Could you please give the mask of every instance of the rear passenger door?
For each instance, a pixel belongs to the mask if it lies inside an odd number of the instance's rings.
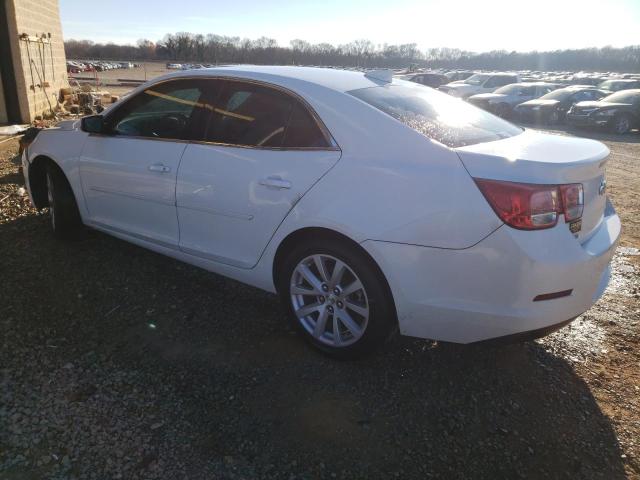
[[[250,268],[255,265],[274,232],[288,213],[309,188],[339,160],[341,153],[323,125],[305,102],[288,92],[271,85],[235,80],[209,80],[207,110],[211,111],[206,130],[201,141],[191,143],[184,152],[178,173],[176,193],[177,209],[180,228],[180,248],[187,253],[242,268]]]

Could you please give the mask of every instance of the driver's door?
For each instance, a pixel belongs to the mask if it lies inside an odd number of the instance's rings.
[[[201,100],[203,89],[201,80],[181,79],[154,85],[132,97],[105,116],[105,128],[102,134],[89,134],[79,160],[80,174],[90,222],[94,225],[155,242],[168,247],[177,248],[179,236],[175,192],[176,179],[179,163],[188,141],[194,133],[195,125],[202,124],[198,120],[206,109]]]

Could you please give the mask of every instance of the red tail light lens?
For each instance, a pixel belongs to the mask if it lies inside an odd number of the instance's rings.
[[[476,184],[501,220],[515,228],[527,230],[532,230],[550,228],[557,224],[558,215],[564,213],[567,222],[581,217],[583,208],[583,193],[581,184],[574,184],[558,186],[520,183],[482,179],[475,179]]]

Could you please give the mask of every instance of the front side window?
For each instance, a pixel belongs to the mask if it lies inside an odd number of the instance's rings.
[[[464,80],[464,83],[476,86],[482,85],[489,77],[489,75],[483,74],[475,74],[468,77],[468,78]]]
[[[391,84],[354,90],[347,92],[389,115],[422,134],[445,145],[453,148],[512,137],[521,133],[522,129],[483,110],[438,91],[415,85],[398,85]]]
[[[189,138],[189,127],[192,119],[197,112],[205,110],[206,106],[201,101],[203,90],[199,81],[188,80],[178,80],[156,85],[150,87],[129,100],[120,108],[107,118],[107,123],[113,134],[120,136],[134,136],[141,137],[184,140]]]
[[[323,133],[307,109],[296,99],[281,91],[261,85],[236,81],[227,81],[212,109],[210,125],[206,133],[206,141],[230,145],[270,148],[325,148],[329,145]]]
[[[517,78],[510,76],[496,75],[487,81],[485,85],[488,88],[499,87],[511,84],[517,82]]]

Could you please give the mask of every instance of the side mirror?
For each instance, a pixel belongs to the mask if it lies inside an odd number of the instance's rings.
[[[93,115],[81,119],[81,130],[88,133],[103,133],[105,128],[103,115]]]

